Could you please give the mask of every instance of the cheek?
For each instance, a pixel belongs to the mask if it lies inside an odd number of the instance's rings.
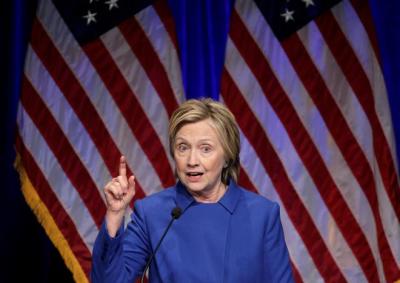
[[[174,158],[176,170],[179,171],[183,170],[184,166],[184,163],[181,158],[175,156],[175,158]]]
[[[213,171],[215,173],[220,173],[220,170],[221,172],[223,167],[224,161],[220,157],[216,157],[208,160],[205,160],[203,164],[205,168],[209,170],[209,171]]]

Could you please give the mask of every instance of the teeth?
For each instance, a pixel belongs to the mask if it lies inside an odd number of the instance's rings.
[[[197,176],[203,174],[201,173],[187,173],[187,175],[192,176]]]

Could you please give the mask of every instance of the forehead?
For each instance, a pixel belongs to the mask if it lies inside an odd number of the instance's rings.
[[[188,138],[192,137],[193,138],[195,137],[200,138],[198,137],[207,138],[213,138],[211,139],[217,138],[218,140],[218,132],[215,126],[215,125],[211,119],[204,119],[206,120],[197,121],[199,122],[188,123],[182,126],[178,131],[176,135],[176,138]]]

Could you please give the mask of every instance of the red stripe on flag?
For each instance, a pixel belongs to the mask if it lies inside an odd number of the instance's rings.
[[[58,86],[89,134],[93,142],[102,156],[107,167],[112,176],[118,176],[118,167],[113,161],[122,155],[111,137],[98,113],[91,103],[82,87],[49,37],[38,19],[35,19],[32,29],[31,43],[32,47]],[[135,198],[140,198],[144,196],[140,183],[136,181],[136,193]],[[130,168],[128,168],[128,174],[132,174]]]
[[[369,1],[361,0],[349,0],[356,11],[368,35],[369,39],[374,51],[376,57],[380,62],[380,55],[378,46],[378,42],[376,36],[375,28],[372,19],[371,11],[369,5]]]
[[[376,263],[371,249],[365,236],[342,196],[317,149],[297,114],[293,106],[280,85],[263,54],[246,29],[235,10],[233,16],[231,37],[247,64],[258,81],[263,91],[265,96],[280,119],[286,130],[303,163],[307,169],[327,207],[335,220],[336,223],[360,264],[365,273],[370,280],[378,280],[378,275]]]
[[[292,222],[306,246],[320,273],[325,279],[331,282],[344,282],[346,281],[327,248],[319,232],[307,210],[293,187],[277,154],[265,134],[263,129],[242,96],[239,90],[225,68],[222,75],[221,92],[225,103],[238,119],[238,123],[243,132],[256,151],[278,194]]]
[[[354,91],[367,116],[372,128],[373,139],[373,143],[375,154],[386,190],[390,200],[398,218],[400,219],[400,193],[393,157],[390,152],[388,144],[380,124],[375,110],[375,106],[371,84],[361,66],[349,43],[342,32],[333,15],[329,12],[318,18],[316,22],[320,30],[332,53],[335,57],[346,78]],[[383,228],[379,229],[379,224],[382,225],[377,208],[372,207],[377,218],[378,231],[380,252],[384,254],[382,259],[386,278],[389,281],[397,280],[400,275],[400,270],[397,265],[384,235]]]
[[[255,193],[259,193],[258,192],[256,188],[250,180],[250,179],[247,174],[245,170],[244,170],[241,165],[240,172],[238,179],[238,184],[244,188],[245,188],[250,191]]]
[[[374,149],[375,153],[386,190],[398,218],[400,220],[400,191],[393,159],[375,110],[375,105],[371,85],[350,45],[345,37],[336,21],[331,13],[327,13],[316,20],[319,28],[332,53],[335,57],[345,76],[354,91],[368,118],[372,127]]]
[[[83,49],[94,66],[111,94],[140,145],[155,169],[164,187],[172,186],[175,182],[174,175],[159,137],[155,131],[151,123],[132,90],[116,65],[103,43],[97,39],[85,45]]]
[[[167,31],[176,50],[178,51],[178,43],[175,31],[175,23],[173,18],[171,14],[170,7],[169,9],[167,0],[158,0],[160,1],[156,1],[153,5],[153,7],[156,11],[164,25],[164,26]]]
[[[354,137],[348,125],[344,119],[337,105],[333,99],[323,80],[304,47],[297,34],[294,34],[282,43],[284,49],[314,102],[333,136],[345,159],[355,177],[367,198],[374,215],[377,231],[379,248],[384,264],[392,265],[396,265],[383,229],[379,211],[377,193],[372,170],[368,161],[357,141]]]
[[[27,112],[45,140],[57,159],[60,165],[81,197],[97,226],[101,227],[106,210],[104,203],[99,193],[95,184],[90,175],[61,129],[43,101],[26,77],[24,75],[22,82],[22,89],[21,102]]]
[[[46,206],[55,222],[71,249],[86,275],[89,275],[91,267],[91,254],[78,232],[75,225],[65,210],[52,190],[48,182],[29,151],[26,148],[22,141],[22,139],[17,132],[16,137],[16,148],[21,157],[22,162],[30,181],[35,189],[41,200]]]
[[[149,40],[140,25],[134,17],[133,17],[120,24],[119,27],[127,42],[137,57],[161,99],[170,118],[173,112],[178,106],[176,99],[169,81],[169,79],[163,65]]]
[[[298,270],[295,265],[294,265],[292,261],[291,263],[291,267],[293,272],[293,276],[294,282],[299,283],[303,283],[302,277],[301,276]]]

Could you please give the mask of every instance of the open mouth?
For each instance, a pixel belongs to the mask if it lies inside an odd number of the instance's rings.
[[[203,173],[199,172],[188,172],[185,174],[189,177],[194,177],[203,175]]]

